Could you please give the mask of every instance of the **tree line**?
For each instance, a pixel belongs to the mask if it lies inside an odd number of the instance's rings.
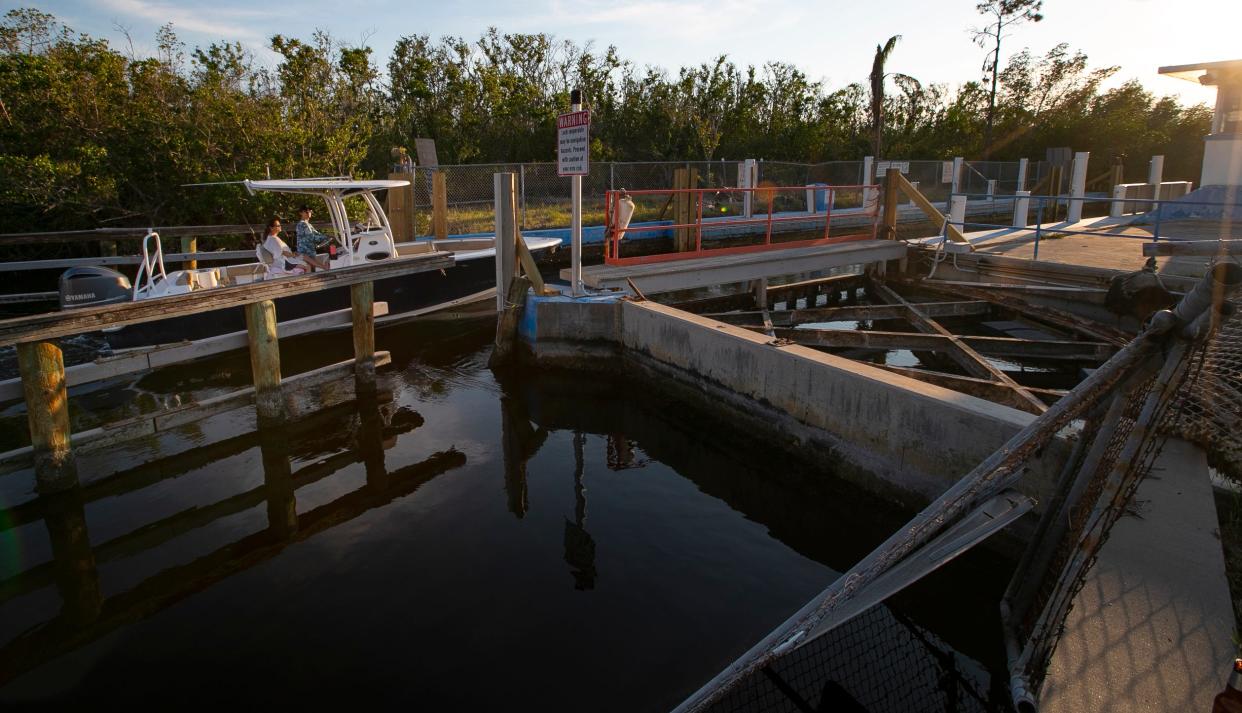
[[[399,40],[382,68],[369,47],[348,45],[320,31],[307,38],[271,37],[276,66],[261,66],[238,42],[188,48],[167,25],[157,32],[155,56],[143,56],[65,27],[52,15],[33,9],[15,9],[0,22],[0,232],[124,225],[254,222],[283,207],[277,195],[242,200],[234,184],[185,189],[182,184],[234,181],[241,178],[385,174],[395,146],[412,146],[415,137],[434,137],[442,164],[553,160],[556,114],[567,109],[571,88],[582,87],[592,115],[593,160],[693,160],[757,158],[806,162],[858,159],[879,147],[892,158],[1042,158],[1045,147],[1066,146],[1093,152],[1093,161],[1123,161],[1131,177],[1142,175],[1149,155],[1166,154],[1166,176],[1196,180],[1211,113],[1206,106],[1182,106],[1172,98],[1157,98],[1135,81],[1104,91],[1101,86],[1117,67],[1091,67],[1085,54],[1062,44],[1040,55],[1023,49],[995,70],[994,109],[989,81],[967,81],[959,86],[920,83],[913,75],[880,71],[868,80],[832,90],[786,62],[741,67],[725,56],[674,71],[625,61],[614,46],[602,49],[541,34],[507,34],[491,28],[476,40],[412,34]]]

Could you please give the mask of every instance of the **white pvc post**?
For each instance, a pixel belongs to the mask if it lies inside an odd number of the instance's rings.
[[[1112,201],[1110,203],[1110,207],[1109,216],[1115,218],[1125,216],[1125,210],[1126,184],[1118,184],[1113,187]]]
[[[1030,191],[1020,190],[1015,192],[1013,221],[1012,225],[1016,228],[1024,228],[1028,225],[1030,197]]]
[[[966,214],[967,197],[963,195],[952,195],[950,201],[949,222],[960,231],[964,234],[966,231],[964,223]]]
[[[874,181],[873,173],[874,161],[874,157],[870,156],[865,156],[863,160],[862,175],[861,183],[864,185],[871,185]],[[875,198],[872,194],[872,190],[868,188],[863,190],[863,205],[866,206],[872,205]]]
[[[815,200],[815,189],[809,188],[805,189],[806,199],[806,212],[813,215],[816,211]]]
[[[964,165],[964,157],[955,157],[953,160],[953,173],[951,189],[952,194],[960,191],[961,185],[961,178]]]
[[[571,287],[572,295],[576,297],[583,295],[582,280],[582,175],[573,175],[571,179]],[[582,107],[580,90],[574,90],[571,97],[578,100],[571,104],[571,111],[576,112],[581,111]]]
[[[1019,158],[1016,192],[1017,191],[1026,191],[1026,184],[1028,168],[1028,158]]]
[[[988,196],[991,197],[995,196],[996,191],[997,179],[989,179],[987,182],[987,187],[986,191]]]
[[[910,181],[911,185],[917,192],[919,187],[920,181]],[[907,205],[915,205],[913,197],[910,197],[908,201]]]
[[[1083,198],[1085,194],[1085,188],[1089,156],[1089,152],[1076,152],[1072,164],[1071,187],[1071,197],[1067,214],[1067,222],[1073,223],[1081,221],[1083,208]]]
[[[742,165],[742,174],[739,183],[739,187],[748,189],[755,187],[755,180],[757,173],[757,163],[755,159],[745,159]],[[746,218],[753,218],[753,194],[750,190],[743,193],[743,213]]]
[[[1148,183],[1157,186],[1162,183],[1164,155],[1153,155],[1149,164],[1149,170]]]

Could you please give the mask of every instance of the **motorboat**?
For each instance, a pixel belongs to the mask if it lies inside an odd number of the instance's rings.
[[[397,243],[387,216],[375,193],[410,185],[404,180],[315,179],[243,180],[246,191],[297,194],[321,199],[326,205],[334,251],[327,256],[330,270],[347,270],[364,265],[438,251],[452,252],[456,264],[450,268],[383,279],[374,282],[374,300],[387,303],[387,314],[376,323],[390,323],[495,299],[495,249],[494,238],[426,239]],[[279,256],[269,255],[261,243],[256,248],[256,260],[251,263],[166,271],[159,234],[153,230],[143,238],[138,273],[133,281],[118,271],[98,266],[72,268],[61,275],[59,296],[62,309],[159,298],[266,280],[286,279],[300,273]],[[210,337],[246,329],[242,308],[234,308],[125,326],[104,331],[104,338],[113,349],[137,348]],[[341,287],[276,299],[276,309],[279,322],[310,317],[350,307],[349,288]],[[559,247],[559,238],[523,238],[534,255]],[[355,198],[354,208],[363,208],[364,217],[352,221],[346,201]]]

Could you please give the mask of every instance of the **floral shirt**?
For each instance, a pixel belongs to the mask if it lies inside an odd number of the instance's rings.
[[[297,252],[302,255],[315,256],[317,248],[327,243],[330,239],[328,236],[318,231],[307,221],[299,221],[296,225],[296,236]]]

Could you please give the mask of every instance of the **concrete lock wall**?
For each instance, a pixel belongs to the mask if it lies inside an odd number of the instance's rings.
[[[803,444],[828,447],[847,464],[870,474],[887,490],[895,488],[920,500],[932,499],[991,454],[1035,417],[1020,411],[798,345],[774,346],[770,337],[651,302],[611,301],[584,302],[531,298],[522,335],[539,365],[614,369],[619,358],[644,371],[663,375],[751,417],[748,423],[769,425],[785,446]],[[1059,440],[1033,465],[1019,489],[1038,498],[1050,491],[1058,468],[1068,454],[1068,443]]]

